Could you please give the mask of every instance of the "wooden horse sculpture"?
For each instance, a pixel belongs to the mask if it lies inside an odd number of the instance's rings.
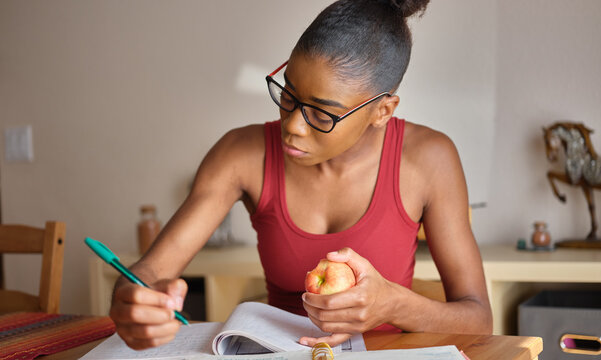
[[[585,127],[582,123],[558,122],[547,128],[543,128],[546,148],[546,154],[549,161],[554,162],[558,160],[558,153],[561,148],[565,153],[565,172],[548,171],[547,176],[555,195],[562,202],[566,202],[566,197],[558,191],[555,180],[574,186],[581,187],[587,200],[591,221],[591,230],[587,236],[586,240],[601,240],[597,235],[598,224],[596,220],[594,198],[593,193],[594,189],[601,189],[601,160],[594,150],[589,136],[593,131]]]

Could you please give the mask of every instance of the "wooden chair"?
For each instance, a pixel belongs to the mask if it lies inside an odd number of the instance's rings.
[[[6,313],[18,311],[40,311],[48,313],[59,313],[59,308],[62,279],[65,227],[65,223],[49,221],[44,228],[38,228],[20,225],[0,225],[0,254],[9,253],[42,253],[42,264],[39,293],[37,297],[23,292],[0,289],[0,313]]]
[[[414,277],[412,284],[412,291],[433,300],[441,301],[442,302],[446,302],[446,298],[443,286],[441,281],[429,280],[422,280]]]

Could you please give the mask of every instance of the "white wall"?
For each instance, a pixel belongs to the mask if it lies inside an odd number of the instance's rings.
[[[251,1],[85,1],[65,0],[49,2],[12,0],[0,2],[0,127],[33,125],[35,162],[17,165],[0,159],[0,179],[4,222],[42,225],[48,218],[67,222],[67,235],[62,312],[88,312],[87,261],[92,255],[82,242],[85,236],[95,237],[119,253],[135,251],[135,226],[139,204],[155,203],[162,219],[167,220],[183,199],[197,165],[213,143],[229,128],[274,119],[278,112],[266,94],[263,76],[285,60],[299,35],[326,3],[318,0],[300,2],[275,0]],[[600,66],[599,23],[601,3],[595,0],[530,2],[491,0],[433,1],[423,18],[413,22],[415,44],[412,62],[399,94],[402,100],[397,115],[443,130],[455,140],[464,162],[472,201],[488,201],[488,208],[474,211],[474,230],[479,242],[512,242],[528,234],[531,221],[546,219],[557,234],[576,234],[588,226],[587,213],[579,192],[566,190],[570,202],[564,207],[553,198],[543,175],[547,168],[539,127],[561,118],[581,120],[601,132]],[[12,257],[6,259],[8,286],[36,292],[38,283],[27,281],[39,271],[36,259]],[[254,243],[254,233],[241,206],[235,206],[233,222],[236,237]],[[560,57],[555,50],[557,37],[566,50]]]
[[[495,105],[495,2],[490,0],[478,1],[432,1],[423,18],[413,18],[412,25],[414,44],[411,62],[399,92],[401,101],[396,113],[410,121],[421,123],[443,132],[453,139],[460,154],[467,180],[470,203],[479,203],[488,201],[488,188],[490,180],[490,160],[492,156],[493,124]]]
[[[260,3],[240,1],[84,1],[67,0],[50,2],[28,1],[0,1],[0,116],[2,128],[26,124],[33,126],[35,162],[27,164],[0,163],[3,217],[6,223],[23,223],[42,226],[46,219],[58,219],[67,222],[67,231],[62,310],[68,312],[88,312],[87,261],[93,254],[82,244],[85,235],[101,240],[118,253],[134,252],[136,248],[135,226],[139,205],[152,202],[158,206],[160,217],[166,222],[184,198],[197,166],[212,144],[230,128],[275,119],[279,113],[266,93],[265,75],[284,61],[310,18],[324,7],[322,1],[302,2],[264,1]],[[38,284],[29,280],[40,270],[37,261],[8,256],[6,262],[8,287],[36,292]],[[256,80],[264,90],[261,94],[237,91],[234,86],[244,63],[263,69]],[[237,237],[250,242],[255,241],[249,223],[239,205],[235,219]]]
[[[488,208],[474,212],[474,230],[481,242],[514,242],[520,237],[528,237],[532,231],[532,223],[538,219],[548,222],[552,237],[556,240],[586,236],[590,230],[590,219],[583,193],[579,189],[558,183],[559,190],[567,195],[567,202],[564,206],[552,193],[545,172],[555,167],[546,160],[541,128],[557,121],[579,121],[596,130],[591,138],[597,152],[601,152],[601,2],[596,0],[535,0],[531,1],[499,0],[497,4],[497,53],[494,144],[493,167],[489,192],[490,199]],[[601,191],[596,191],[595,198],[597,209],[597,221],[601,223]]]

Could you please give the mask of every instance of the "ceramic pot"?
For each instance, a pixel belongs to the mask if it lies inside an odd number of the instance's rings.
[[[545,247],[551,245],[551,237],[547,229],[547,224],[544,222],[534,222],[534,231],[531,240],[533,245],[537,247]]]

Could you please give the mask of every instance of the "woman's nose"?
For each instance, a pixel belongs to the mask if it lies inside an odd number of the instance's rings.
[[[285,112],[283,115],[286,117],[282,117],[282,125],[289,134],[299,136],[304,136],[308,135],[311,130],[309,124],[307,124],[304,118],[300,107],[298,107],[291,112]]]

